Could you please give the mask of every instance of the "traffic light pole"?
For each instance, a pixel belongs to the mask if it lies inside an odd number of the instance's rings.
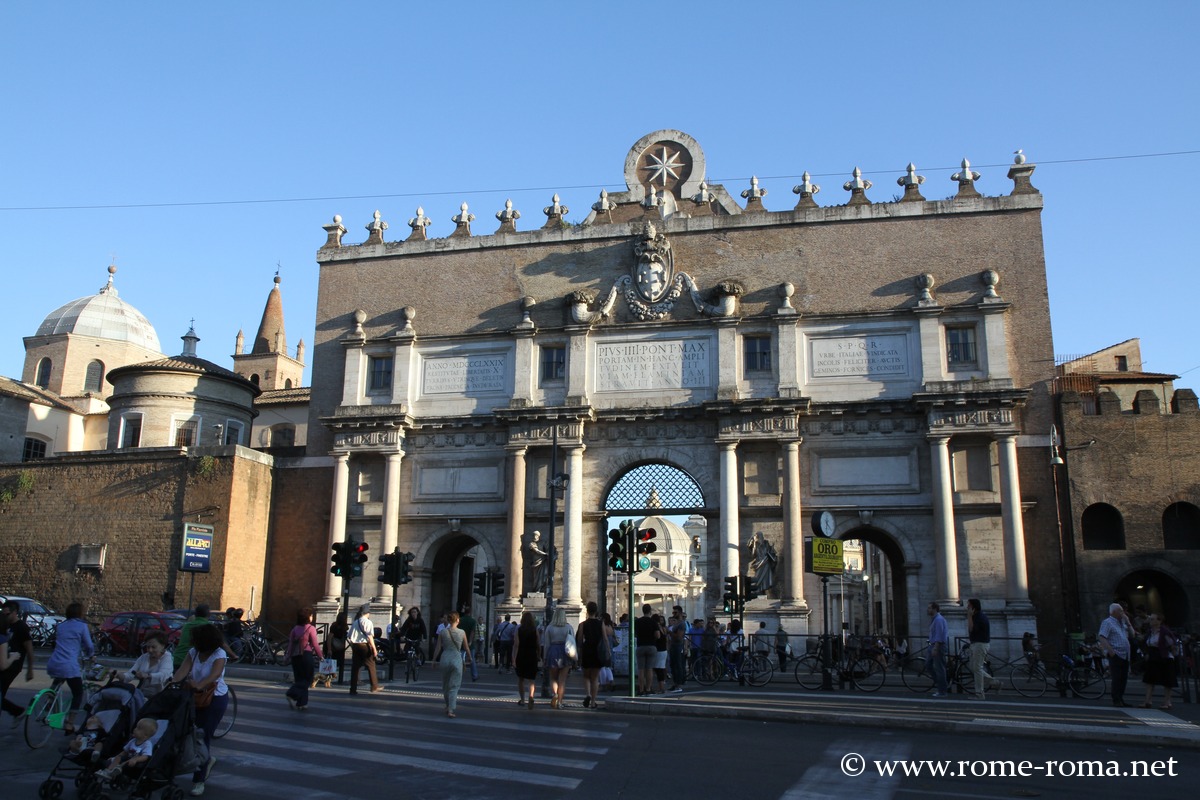
[[[397,654],[397,644],[398,628],[395,624],[397,612],[397,600],[398,584],[392,584],[391,603],[391,612],[388,623],[393,628],[388,634],[389,657],[388,662],[388,681],[394,680],[395,659]],[[400,558],[399,548],[397,545],[393,552],[397,565]]]
[[[635,613],[635,600],[634,581],[636,562],[635,538],[631,531],[626,540],[627,563],[629,624],[627,648],[628,654],[629,676],[629,697],[636,698],[637,692],[636,639],[634,635]]]

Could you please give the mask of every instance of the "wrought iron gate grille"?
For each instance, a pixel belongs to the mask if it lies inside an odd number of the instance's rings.
[[[653,508],[704,508],[704,498],[698,483],[684,471],[664,464],[647,464],[633,469],[620,478],[609,494],[606,503],[606,510],[641,510]]]

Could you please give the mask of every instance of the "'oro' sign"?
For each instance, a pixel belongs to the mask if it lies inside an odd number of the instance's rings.
[[[808,551],[807,555],[808,571],[819,575],[842,574],[844,570],[843,543],[841,539],[823,538],[807,538]]]

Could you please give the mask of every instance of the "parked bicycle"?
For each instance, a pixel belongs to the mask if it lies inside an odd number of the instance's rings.
[[[740,635],[729,649],[719,648],[714,652],[705,653],[696,662],[693,669],[693,676],[699,684],[707,686],[713,685],[724,677],[757,687],[765,686],[773,676],[774,668],[766,655],[750,652],[748,648],[740,644],[742,640]]]
[[[1067,654],[1062,655],[1056,671],[1052,672],[1041,661],[1039,648],[1035,646],[1033,650],[1026,652],[1024,663],[1014,667],[1010,680],[1013,689],[1024,697],[1041,697],[1050,686],[1063,687],[1079,698],[1098,699],[1106,692],[1106,681],[1103,673],[1087,663],[1078,663]]]
[[[839,683],[848,682],[861,692],[877,692],[886,682],[886,669],[877,652],[863,652],[858,646],[841,648],[842,652],[835,657],[830,665],[831,679]],[[826,636],[819,636],[817,653],[805,655],[798,660],[794,669],[794,678],[804,689],[817,690],[823,686],[825,669],[823,659]]]
[[[286,643],[281,641],[273,641],[269,638],[261,625],[257,622],[244,630],[242,637],[229,642],[230,647],[236,660],[244,663],[263,664],[287,665],[291,662],[286,656]]]
[[[56,678],[50,687],[37,692],[31,700],[24,714],[24,737],[28,746],[34,749],[43,747],[55,731],[64,731],[71,716],[72,693],[66,683],[66,679]],[[112,673],[109,669],[99,664],[93,664],[84,674],[82,707],[87,705],[103,687],[102,681]]]

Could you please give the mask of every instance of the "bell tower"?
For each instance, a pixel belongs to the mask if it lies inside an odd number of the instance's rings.
[[[253,383],[263,390],[298,388],[302,385],[304,366],[304,344],[302,339],[298,344],[293,358],[287,354],[287,349],[282,300],[280,288],[281,279],[277,272],[274,278],[274,286],[269,294],[258,330],[249,353],[244,352],[244,334],[238,331],[233,358],[235,372]]]

